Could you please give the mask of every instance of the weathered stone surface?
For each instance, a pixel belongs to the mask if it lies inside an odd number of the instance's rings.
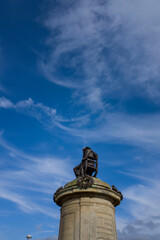
[[[116,232],[115,215],[115,206],[119,205],[121,200],[121,195],[112,190],[110,186],[106,183],[102,181],[97,178],[93,178],[94,184],[90,187],[86,189],[80,189],[77,185],[77,179],[73,180],[74,181],[68,183],[60,190],[54,196],[55,201],[61,208],[61,216],[59,234],[59,240],[117,240]]]

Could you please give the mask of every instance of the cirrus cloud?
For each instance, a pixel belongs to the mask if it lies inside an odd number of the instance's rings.
[[[159,103],[159,92],[160,86],[159,81],[160,69],[159,65],[160,59],[160,32],[159,28],[160,20],[159,14],[160,6],[158,0],[153,1],[147,0],[138,1],[138,0],[125,2],[125,0],[115,1],[86,1],[68,1],[65,3],[60,1],[59,7],[51,8],[43,24],[50,30],[50,35],[47,40],[47,43],[50,47],[50,54],[48,60],[41,62],[41,66],[47,78],[56,84],[66,87],[75,89],[76,95],[80,102],[85,103],[87,102],[89,107],[93,110],[103,110],[106,106],[106,100],[110,97],[117,98],[123,98],[141,95]]]

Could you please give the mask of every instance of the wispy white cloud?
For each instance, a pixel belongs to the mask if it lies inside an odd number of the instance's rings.
[[[56,110],[40,103],[36,103],[31,99],[20,101],[15,104],[3,97],[0,100],[0,108],[11,109],[31,116],[36,119],[46,127],[46,125],[50,131],[53,125],[62,130],[70,135],[74,136],[89,142],[110,142],[114,143],[116,142],[131,145],[150,148],[159,148],[160,140],[160,114],[143,114],[136,116],[129,115],[122,113],[109,113],[103,112],[97,119],[92,115],[83,115],[85,116],[69,119],[68,119],[58,115]]]
[[[155,240],[159,240],[159,236],[160,238],[159,234],[157,235],[149,235],[144,233],[142,234],[137,232],[137,228],[136,230],[132,225],[128,225],[124,230],[123,232],[118,231],[117,233],[118,237],[119,240],[150,240],[154,239]]]
[[[11,101],[4,97],[3,96],[0,100],[0,108],[5,108],[3,109],[8,108],[13,108],[14,106],[14,105]]]
[[[51,116],[55,116],[56,114],[56,109],[48,107],[40,103],[34,103],[34,101],[30,98],[26,100],[20,101],[15,104],[8,99],[4,97],[1,97],[0,100],[0,108],[4,108],[5,109],[9,108],[14,109],[18,111],[26,111],[28,110],[27,114],[31,113],[35,115],[34,116],[38,118],[38,115],[40,115],[40,112],[44,112],[46,115]],[[38,109],[38,114],[37,112]]]
[[[27,100],[23,100],[19,101],[16,103],[14,103],[8,99],[4,97],[1,97],[0,100],[0,108],[7,109],[12,109],[16,111],[33,117],[39,121],[40,122],[49,127],[57,126],[61,128],[61,124],[64,123],[74,123],[79,122],[79,126],[85,124],[88,120],[88,116],[87,114],[83,116],[70,118],[67,118],[57,114],[57,110],[55,108],[49,107],[41,103],[35,103],[32,98],[28,98]]]
[[[42,63],[42,67],[47,77],[52,81],[57,84],[70,88],[74,88],[83,93],[81,101],[87,101],[88,105],[94,106],[94,109],[101,109],[103,106],[101,95],[102,95],[102,90],[99,86],[99,78],[103,79],[103,76],[106,76],[108,72],[107,65],[104,69],[105,64],[105,60],[102,56],[103,46],[103,39],[101,38],[102,26],[98,20],[97,11],[103,11],[99,4],[94,1],[92,4],[88,2],[82,1],[69,6],[72,8],[66,9],[62,14],[55,9],[54,11],[50,13],[49,18],[45,22],[45,26],[51,30],[51,36],[46,42],[52,46],[56,43],[56,46],[51,54],[48,62]],[[58,71],[60,69],[66,73],[69,73],[61,76]],[[57,28],[59,34],[55,35],[54,33]]]
[[[159,81],[160,44],[159,40],[160,34],[159,26],[160,22],[159,12],[160,8],[158,0],[155,0],[154,3],[149,0],[135,1],[130,1],[120,0],[117,4],[117,1],[70,1],[59,3],[60,7],[50,8],[49,13],[46,18],[44,24],[50,31],[50,36],[47,40],[47,44],[51,47],[50,55],[47,61],[40,64],[47,78],[51,81],[65,87],[74,88],[79,99],[95,110],[106,108],[106,101],[108,97],[122,97],[140,95],[147,96],[149,99],[156,100],[160,98],[159,91],[160,86]]]
[[[0,171],[1,178],[0,185],[0,198],[2,198],[12,202],[15,204],[23,211],[31,214],[36,212],[44,214],[51,217],[58,218],[58,214],[49,208],[45,207],[45,200],[46,196],[52,202],[52,196],[58,187],[63,184],[70,179],[70,175],[69,175],[71,167],[70,167],[69,160],[65,159],[61,159],[54,157],[45,157],[31,156],[20,151],[15,148],[6,142],[1,135],[0,146],[6,149],[7,153],[8,159],[16,159],[16,161],[11,164],[15,166],[11,169],[6,168]],[[37,197],[41,196],[40,200],[38,199],[31,199],[29,192],[36,193]],[[62,164],[65,168],[61,169]]]
[[[140,219],[147,222],[154,218],[154,222],[159,223],[160,225],[160,219],[157,218],[160,216],[160,212],[158,206],[160,199],[160,193],[159,195],[160,189],[160,182],[158,176],[157,178],[157,174],[159,170],[159,166],[157,163],[155,167],[154,165],[151,171],[148,168],[148,173],[146,176],[145,180],[141,181],[141,183],[134,185],[132,185],[126,189],[125,189],[124,193],[127,199],[131,200],[132,203],[131,214],[138,219]],[[143,170],[143,175],[145,175],[144,172]],[[153,170],[154,172],[154,177],[153,174]]]
[[[107,141],[114,142],[127,143],[133,145],[141,146],[143,145],[145,146],[158,147],[160,140],[160,134],[159,130],[160,128],[159,123],[160,115],[158,114],[152,115],[139,115],[138,117],[130,116],[126,114],[116,113],[118,114],[108,114],[104,115],[100,122],[98,120],[94,127],[86,129],[81,129],[80,131],[76,129],[70,129],[71,133],[76,136],[84,137],[86,139],[90,141],[101,142],[109,142]]]
[[[136,239],[159,239],[160,235],[160,213],[159,208],[160,194],[160,190],[159,171],[160,167],[159,164],[152,163],[152,168],[142,169],[135,169],[130,172],[130,176],[133,178],[136,178],[141,181],[137,184],[130,185],[123,190],[124,198],[126,199],[124,208],[124,212],[128,213],[130,217],[127,219],[121,217],[117,219],[119,232],[118,230],[120,240],[121,239]]]

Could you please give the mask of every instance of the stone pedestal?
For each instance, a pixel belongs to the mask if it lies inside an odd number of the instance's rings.
[[[117,240],[115,218],[115,206],[119,205],[121,200],[121,195],[115,191],[112,190],[110,186],[106,183],[102,181],[97,178],[92,178],[94,181],[93,185],[86,189],[82,188],[82,189],[77,186],[77,179],[71,182],[67,183],[64,187],[59,189],[54,195],[54,199],[57,205],[61,206],[61,213],[59,233],[59,240]]]

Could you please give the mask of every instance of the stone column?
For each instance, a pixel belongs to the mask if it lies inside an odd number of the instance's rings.
[[[111,189],[111,187],[106,183],[102,181],[97,178],[92,178],[92,184],[86,189],[84,178],[84,186],[77,184],[77,179],[73,180],[74,181],[68,183],[62,188],[58,189],[54,195],[54,199],[57,205],[61,206],[61,213],[59,233],[59,240],[117,240],[116,228],[115,219],[115,206],[119,205],[121,201],[121,195],[117,192]]]

